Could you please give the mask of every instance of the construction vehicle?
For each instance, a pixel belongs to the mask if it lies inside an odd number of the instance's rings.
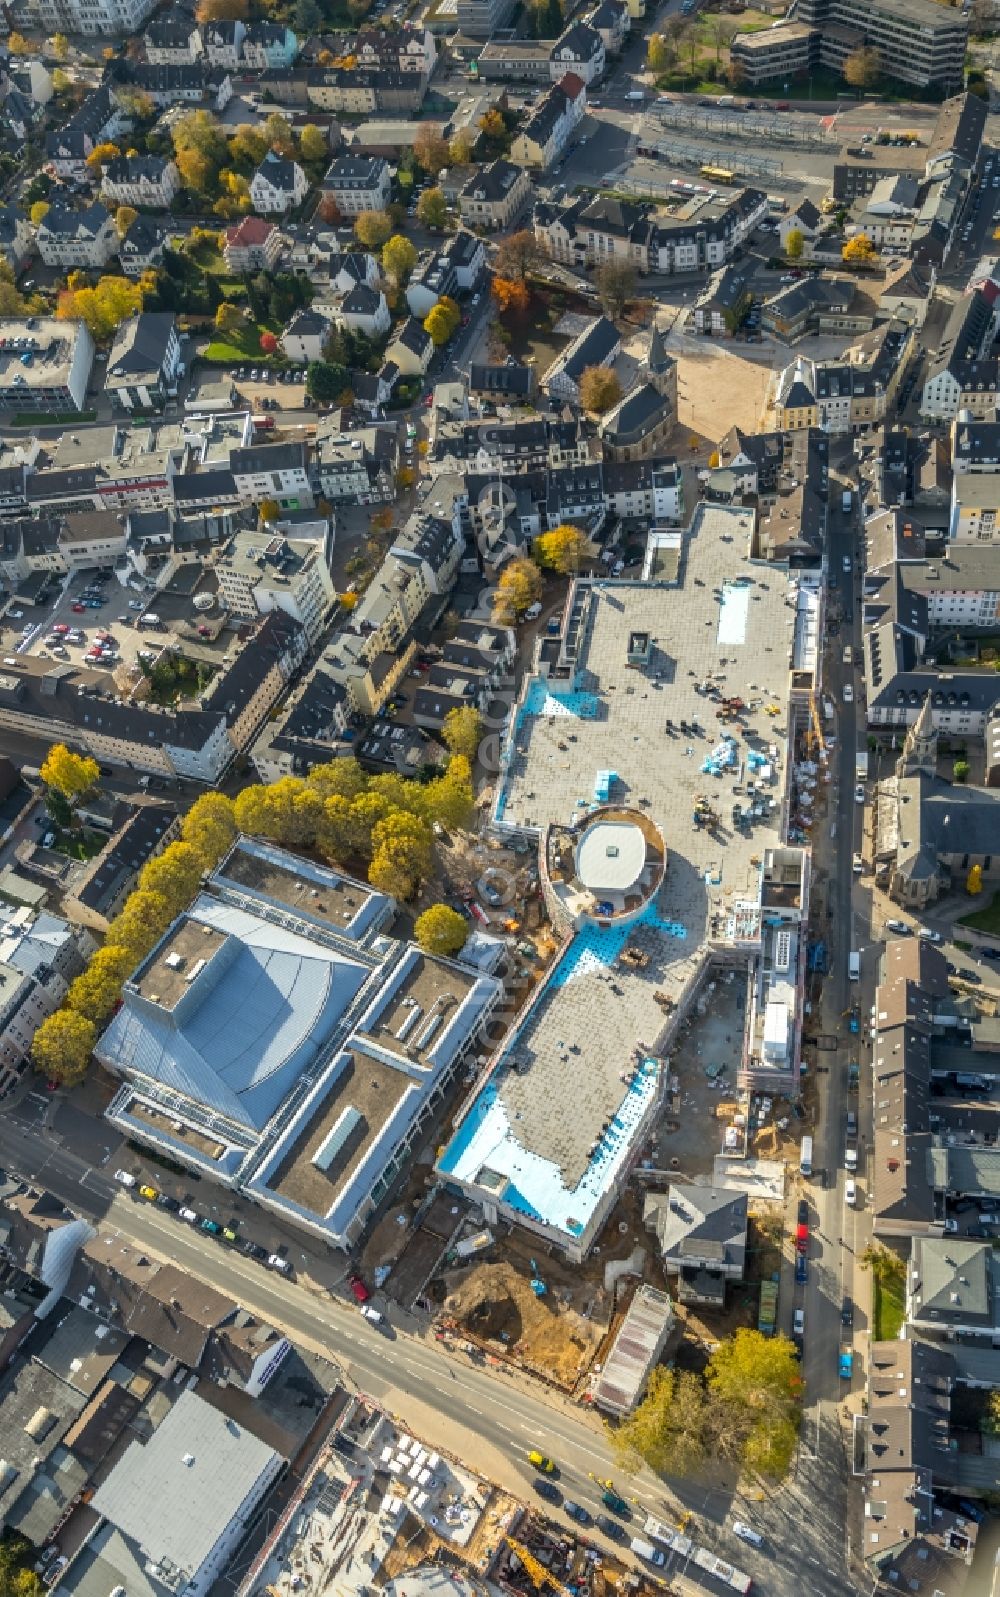
[[[706,795],[700,794],[695,796],[693,819],[695,827],[714,826],[718,824],[719,816]]]
[[[758,1331],[767,1336],[774,1335],[776,1321],[778,1293],[778,1281],[773,1279],[761,1281],[760,1290],[758,1325]]]
[[[806,746],[811,756],[825,758],[827,752],[817,700],[817,696],[814,690],[809,696],[810,720],[810,728],[805,737]]]
[[[540,1592],[547,1582],[560,1597],[572,1597],[571,1593],[558,1579],[555,1574],[538,1560],[524,1544],[507,1535],[504,1539],[522,1564],[536,1590]]]

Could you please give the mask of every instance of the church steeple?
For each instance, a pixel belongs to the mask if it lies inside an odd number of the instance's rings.
[[[908,731],[897,766],[897,776],[901,777],[921,774],[932,776],[936,774],[938,735],[933,722],[931,691],[928,691],[918,716]]]
[[[666,351],[660,330],[654,324],[645,360],[645,379],[662,395],[672,386],[673,361]]]

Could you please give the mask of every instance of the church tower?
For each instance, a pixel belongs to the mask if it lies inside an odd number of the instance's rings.
[[[930,692],[928,692],[917,719],[908,730],[900,757],[897,762],[896,773],[898,777],[920,775],[935,776],[937,767],[937,751],[938,735],[933,723]]]
[[[672,398],[676,391],[676,364],[666,352],[661,333],[654,324],[645,361],[645,372],[640,375],[664,397]]]

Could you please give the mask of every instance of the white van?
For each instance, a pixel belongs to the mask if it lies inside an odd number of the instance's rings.
[[[763,1538],[752,1526],[735,1519],[732,1524],[733,1533],[752,1546],[759,1548],[763,1546]]]
[[[852,950],[849,954],[848,968],[849,980],[856,981],[860,979],[860,952]]]
[[[845,1204],[853,1208],[856,1204],[857,1192],[856,1183],[853,1178],[848,1178],[845,1183]]]
[[[811,1177],[812,1169],[813,1139],[809,1134],[802,1138],[800,1146],[800,1173],[806,1177]]]
[[[656,1549],[651,1542],[635,1537],[630,1540],[630,1549],[634,1555],[648,1562],[658,1566],[663,1566],[665,1562],[665,1555],[662,1550]]]

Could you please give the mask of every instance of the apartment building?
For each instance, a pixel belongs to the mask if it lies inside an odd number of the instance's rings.
[[[301,203],[305,196],[308,186],[304,171],[296,161],[283,158],[272,150],[267,153],[250,181],[250,194],[253,207],[256,212],[266,215],[284,214]]]
[[[32,11],[37,17],[37,25],[47,33],[63,32],[91,37],[127,36],[139,32],[154,9],[156,0],[31,0]]]
[[[105,388],[116,408],[126,411],[162,410],[169,396],[176,395],[178,378],[182,368],[181,348],[174,315],[169,312],[142,312],[123,322],[116,332],[106,365]]]
[[[1000,361],[985,352],[991,344],[996,325],[994,302],[981,288],[956,300],[940,340],[936,355],[930,360],[920,399],[920,415],[927,420],[951,420],[964,411],[972,420],[991,421],[995,418],[1000,387]]]
[[[146,59],[153,64],[182,64],[196,61],[203,54],[203,44],[198,26],[191,16],[178,9],[172,9],[151,20],[145,31],[144,40]]]
[[[257,217],[249,216],[225,230],[223,252],[226,263],[232,270],[241,274],[272,270],[276,264],[283,246],[283,236],[274,224]]]
[[[331,163],[320,185],[322,193],[331,196],[343,217],[356,216],[364,212],[382,210],[388,202],[391,190],[391,172],[388,164],[383,158],[348,155],[337,158]]]
[[[28,1068],[31,1043],[40,1024],[59,1007],[73,979],[80,974],[96,946],[88,932],[72,927],[61,917],[24,906],[15,909],[5,904],[0,912],[0,1098],[13,1087]]]
[[[180,816],[173,806],[152,801],[116,806],[112,833],[106,845],[87,866],[82,877],[77,877],[63,901],[68,919],[103,935],[136,886],[141,869],[180,835]]]
[[[220,597],[235,616],[256,617],[278,609],[293,618],[303,630],[311,648],[317,645],[338,598],[330,571],[334,536],[332,522],[323,516],[303,527],[278,521],[261,529],[237,533],[216,563]]]
[[[521,167],[503,159],[498,159],[479,169],[464,186],[459,195],[459,209],[462,219],[468,224],[498,231],[509,229],[527,204],[531,191],[531,186],[526,172]]]
[[[40,255],[45,265],[68,269],[99,270],[108,264],[117,250],[119,241],[113,218],[103,204],[96,201],[85,210],[79,212],[64,205],[52,204],[37,229],[37,242]]]
[[[30,318],[31,326],[25,320],[7,319],[0,321],[0,401],[7,409],[58,413],[85,410],[88,384],[93,364],[95,349],[93,338],[84,323],[60,321],[50,318]]]
[[[230,465],[237,494],[245,500],[257,504],[273,498],[283,510],[309,509],[314,505],[309,470],[308,446],[303,443],[276,443],[231,450]]]
[[[173,160],[167,157],[144,155],[127,155],[115,157],[102,168],[102,196],[108,204],[166,209],[180,189],[179,172]]]
[[[586,108],[586,88],[582,79],[574,72],[567,72],[548,92],[513,140],[510,157],[520,166],[537,170],[548,170],[564,151]]]

